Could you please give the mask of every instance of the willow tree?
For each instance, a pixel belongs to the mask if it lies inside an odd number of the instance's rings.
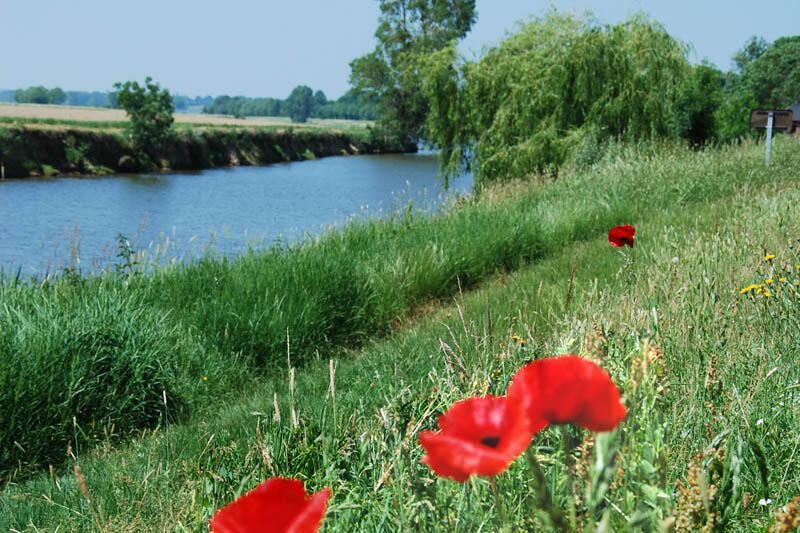
[[[674,135],[674,108],[680,85],[688,73],[687,47],[669,35],[662,26],[639,14],[618,26],[601,25],[589,16],[581,18],[552,12],[524,26],[476,62],[460,62],[452,45],[424,59],[423,90],[430,105],[427,124],[429,136],[441,150],[442,169],[445,180],[467,170],[473,171],[478,188],[488,181],[522,176],[560,166],[584,138],[603,139],[613,138],[638,139]]]

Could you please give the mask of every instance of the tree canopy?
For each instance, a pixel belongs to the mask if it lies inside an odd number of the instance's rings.
[[[312,108],[313,91],[309,86],[301,85],[294,88],[287,99],[284,105],[284,109],[293,122],[302,123],[306,122],[310,115]]]
[[[441,150],[444,179],[456,176],[465,170],[472,170],[478,186],[493,179],[518,177],[560,166],[583,137],[604,140],[611,137],[635,139],[672,135],[674,131],[674,109],[681,84],[688,71],[685,45],[671,37],[662,26],[640,15],[615,26],[600,25],[591,17],[578,17],[551,13],[526,25],[475,63],[458,60],[454,46],[449,46],[427,58],[423,72],[423,90],[431,106],[427,123],[430,137]]]
[[[130,118],[130,132],[133,144],[138,156],[145,162],[150,159],[155,151],[166,139],[174,121],[173,114],[175,110],[171,96],[166,89],[160,90],[159,83],[153,83],[149,75],[141,86],[135,81],[118,82],[114,84],[116,91],[116,101],[121,108],[125,109]]]
[[[428,103],[421,89],[420,57],[438,51],[466,35],[476,19],[475,0],[381,0],[379,23],[375,35],[379,42],[373,51],[352,61],[350,82],[358,90],[379,101],[379,125],[390,135],[407,140],[417,141],[427,137],[425,127],[428,110]]]

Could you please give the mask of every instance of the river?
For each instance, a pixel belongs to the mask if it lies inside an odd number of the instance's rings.
[[[73,265],[84,274],[98,271],[118,260],[118,234],[126,235],[134,250],[145,251],[145,256],[162,262],[184,260],[211,251],[233,256],[249,247],[268,247],[278,239],[285,243],[318,233],[331,224],[339,224],[355,216],[382,216],[413,201],[414,208],[433,209],[449,195],[469,192],[473,183],[470,175],[452,181],[450,190],[444,192],[437,177],[436,155],[424,152],[416,154],[343,156],[257,167],[246,166],[181,173],[9,180],[0,181],[0,268],[6,275],[43,276]]]

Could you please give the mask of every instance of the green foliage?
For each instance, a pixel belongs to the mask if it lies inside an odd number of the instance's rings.
[[[52,89],[48,93],[48,99],[50,104],[63,104],[66,100],[66,94],[61,88],[57,87]]]
[[[691,67],[691,72],[681,85],[675,106],[675,133],[678,137],[685,138],[695,145],[702,144],[714,138],[717,131],[716,120],[716,113],[722,102],[722,73],[713,66],[703,64]]]
[[[688,69],[685,46],[668,35],[662,26],[639,15],[622,24],[603,27],[590,18],[580,18],[552,13],[524,26],[477,62],[458,63],[453,47],[430,55],[424,69],[423,89],[431,105],[428,123],[430,137],[441,150],[442,169],[445,179],[456,176],[466,169],[472,169],[478,187],[492,180],[513,178],[560,167],[573,150],[568,132],[576,128],[592,127],[600,138],[646,139],[672,135],[677,96]]]
[[[293,122],[300,123],[306,122],[312,111],[313,90],[309,86],[302,85],[294,88],[287,99],[283,106],[284,111],[286,112]]]
[[[748,85],[759,105],[768,108],[782,108],[800,101],[800,35],[796,36],[779,38],[761,54],[756,58],[747,64],[743,70],[743,82]]]
[[[169,92],[165,89],[159,91],[159,84],[151,82],[149,75],[142,86],[135,81],[118,82],[114,84],[118,105],[125,110],[130,118],[130,133],[133,145],[138,157],[144,162],[148,161],[163,144],[167,140],[173,121],[174,106]]]
[[[380,117],[379,126],[388,135],[399,140],[416,142],[427,137],[425,126],[428,104],[420,85],[420,58],[446,47],[453,41],[463,38],[476,20],[475,0],[380,0],[381,14],[375,36],[379,40],[375,50],[352,61],[350,81],[354,87],[379,100]]]
[[[750,63],[758,58],[766,51],[769,46],[769,43],[761,37],[753,36],[747,40],[742,48],[734,54],[733,59],[735,66],[736,72],[740,73],[744,71]]]
[[[78,142],[76,138],[72,135],[66,137],[64,144],[65,157],[69,165],[76,169],[81,170],[86,169],[86,156],[89,150],[89,145],[85,142]]]
[[[322,90],[318,90],[314,92],[312,104],[313,102],[313,110],[315,111],[319,109],[325,105],[328,101],[325,94]]]
[[[714,120],[717,128],[716,135],[719,140],[726,142],[730,142],[749,137],[755,135],[749,126],[749,118],[751,110],[758,107],[753,94],[745,89],[741,88],[726,96],[716,112]]]

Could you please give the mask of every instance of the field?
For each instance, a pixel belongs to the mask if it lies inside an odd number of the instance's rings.
[[[125,110],[87,107],[50,105],[0,103],[0,117],[7,117],[11,119],[26,119],[46,125],[45,121],[104,123],[113,123],[128,122]],[[218,115],[174,113],[176,125],[243,127],[285,126],[304,127],[304,125],[293,124],[288,117],[250,117],[242,119]],[[366,126],[370,121],[359,121],[335,119],[310,119],[307,125],[335,127],[350,126]]]
[[[542,176],[488,188],[480,196],[463,198],[434,219],[406,209],[387,221],[358,222],[297,246],[246,255],[234,261],[211,257],[192,265],[155,267],[145,275],[128,261],[115,273],[82,280],[67,275],[36,285],[8,278],[0,286],[0,359],[14,362],[0,369],[0,418],[12,421],[2,438],[4,486],[0,492],[0,531],[206,531],[213,512],[272,475],[303,479],[308,490],[333,489],[321,531],[555,531],[543,507],[542,486],[557,507],[568,511],[568,527],[577,531],[767,531],[779,531],[775,517],[800,494],[800,331],[797,290],[800,285],[800,144],[796,138],[776,138],[770,168],[764,167],[762,143],[692,150],[676,144],[612,145],[596,165],[563,169],[557,180]],[[436,418],[456,401],[476,395],[504,394],[514,373],[528,361],[573,352],[599,362],[620,389],[628,414],[617,430],[596,435],[574,426],[550,426],[534,436],[530,450],[546,476],[546,485],[534,483],[535,470],[521,457],[496,478],[474,477],[464,484],[438,477],[421,461],[420,431],[436,429]],[[607,231],[616,224],[636,225],[634,248],[609,247]]]

